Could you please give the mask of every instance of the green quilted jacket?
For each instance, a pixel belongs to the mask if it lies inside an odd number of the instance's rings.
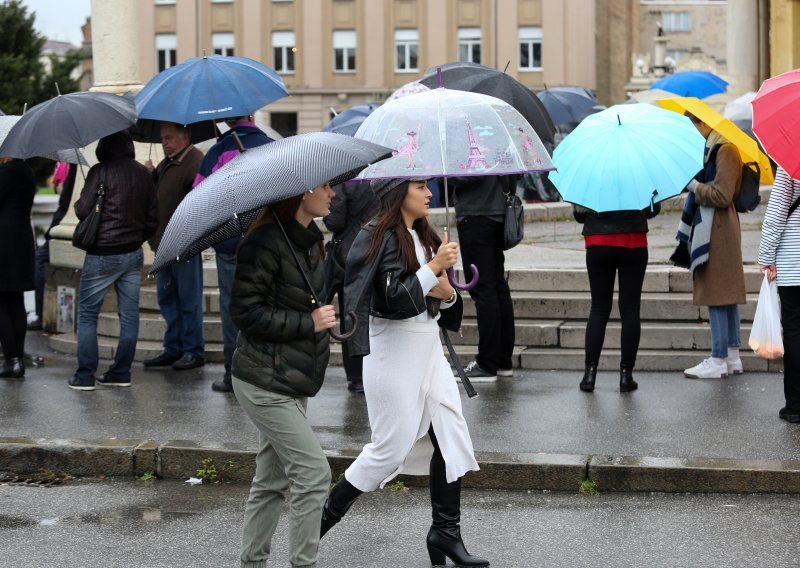
[[[231,317],[239,330],[232,366],[232,374],[237,378],[269,391],[295,396],[314,396],[321,388],[330,353],[328,332],[315,333],[311,313],[314,308],[311,294],[298,269],[285,238],[276,224],[268,224],[260,228],[243,240],[238,250],[236,271],[230,306]],[[324,237],[313,222],[308,228],[293,220],[284,225],[298,258],[318,295],[323,293],[323,263],[319,243]]]

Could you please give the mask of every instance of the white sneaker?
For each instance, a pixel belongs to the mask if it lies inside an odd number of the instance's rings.
[[[743,374],[743,367],[742,362],[740,358],[732,359],[726,358],[725,361],[727,368],[727,375],[738,375]]]
[[[513,368],[504,369],[500,368],[497,369],[496,375],[499,377],[513,377],[514,373]]]
[[[707,358],[694,367],[685,370],[684,374],[686,378],[722,378],[727,376],[728,372],[728,368],[725,362],[717,363],[711,358]]]

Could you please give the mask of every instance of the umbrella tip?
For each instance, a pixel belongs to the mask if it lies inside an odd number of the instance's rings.
[[[618,123],[621,127],[621,119],[619,113],[617,116],[618,120]]]
[[[60,88],[59,87],[58,82],[55,82],[55,86],[57,93],[58,96],[61,96]]]
[[[505,74],[510,64],[510,60],[508,60],[503,70],[503,74]]]
[[[438,87],[443,87],[442,72],[442,71],[441,66],[437,67],[437,77]]]

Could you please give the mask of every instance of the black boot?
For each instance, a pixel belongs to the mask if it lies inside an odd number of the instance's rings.
[[[597,364],[586,364],[585,369],[585,373],[579,385],[580,390],[586,392],[593,392],[595,385],[596,376],[597,370]]]
[[[329,495],[323,507],[321,524],[320,539],[335,525],[339,522],[362,492],[349,483],[343,475],[342,477],[331,490]]]
[[[486,567],[490,565],[488,560],[470,555],[463,543],[460,532],[460,503],[461,479],[448,483],[446,479],[446,467],[432,428],[429,433],[434,446],[434,452],[430,466],[430,488],[432,511],[432,525],[427,536],[427,547],[432,566],[446,565],[446,557],[451,559],[457,566],[470,567]]]
[[[635,382],[632,376],[632,367],[624,365],[621,365],[620,374],[620,393],[629,392],[637,389],[639,384]]]
[[[7,378],[22,378],[25,374],[25,368],[23,360],[21,357],[13,357],[5,360],[1,371],[0,372],[0,377]]]

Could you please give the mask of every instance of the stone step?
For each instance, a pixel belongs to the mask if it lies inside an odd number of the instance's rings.
[[[74,355],[76,351],[76,335],[71,333],[51,335],[49,341],[49,346],[57,352]],[[137,344],[134,360],[139,362],[159,354],[163,348],[161,341],[150,341],[140,339]],[[98,350],[100,359],[113,360],[117,343],[115,338],[98,336]],[[205,358],[207,362],[222,363],[224,359],[222,343],[207,343],[205,347]]]

